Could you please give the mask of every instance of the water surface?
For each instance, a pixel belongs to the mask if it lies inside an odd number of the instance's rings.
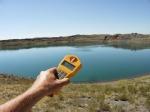
[[[65,55],[69,54],[73,54],[77,55],[81,59],[83,66],[82,70],[72,79],[73,81],[82,82],[82,81],[87,82],[108,81],[115,80],[123,78],[127,78],[134,77],[140,74],[149,73],[150,73],[150,49],[138,50],[130,50],[110,47],[98,45],[92,45],[88,46],[68,46],[40,48],[23,49],[17,50],[0,50],[0,72],[4,73],[15,74],[20,76],[31,77],[36,77],[40,71],[44,70],[50,67],[57,66],[57,65]]]

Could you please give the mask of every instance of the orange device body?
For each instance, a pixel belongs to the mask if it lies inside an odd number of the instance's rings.
[[[61,79],[65,77],[70,78],[74,76],[81,68],[82,65],[80,60],[77,56],[73,55],[66,55],[59,64],[57,68],[58,74],[58,78]]]

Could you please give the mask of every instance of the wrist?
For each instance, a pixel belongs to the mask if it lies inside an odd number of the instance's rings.
[[[45,88],[39,88],[41,87],[38,88],[33,87],[29,88],[26,92],[27,94],[35,97],[38,99],[39,99],[45,96],[45,92],[47,92],[43,89]]]

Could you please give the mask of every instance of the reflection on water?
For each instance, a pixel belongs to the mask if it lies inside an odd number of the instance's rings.
[[[97,45],[92,45],[88,46],[59,46],[55,47],[37,48],[28,49],[12,50],[1,50],[0,53],[0,71],[4,73],[15,74],[28,77],[36,77],[39,72],[46,69],[50,67],[57,66],[57,65],[63,57],[67,54],[74,54],[79,56],[83,64],[82,70],[71,80],[76,81],[83,81],[88,82],[99,81],[103,81],[116,80],[121,78],[125,78],[137,76],[137,75],[145,73],[149,73],[150,71],[149,66],[150,68],[150,59],[149,61],[150,53],[150,49],[137,50],[137,51],[111,47],[107,46]]]

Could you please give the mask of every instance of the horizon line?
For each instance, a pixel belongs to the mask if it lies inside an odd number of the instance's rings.
[[[86,34],[74,34],[70,35],[72,34],[68,35],[64,35],[52,36],[39,36],[33,37],[29,37],[25,38],[27,37],[23,38],[12,38],[8,39],[10,38],[6,39],[0,39],[0,41],[7,40],[17,40],[30,39],[34,39],[38,38],[36,39],[40,38],[38,39],[43,38],[55,38],[64,37],[68,37],[80,35],[116,35],[121,34],[119,35],[133,34],[137,34],[146,35],[150,35],[150,33],[143,33],[131,32],[133,33],[129,32],[131,33],[95,33],[91,34],[93,33],[89,34],[88,33]]]

